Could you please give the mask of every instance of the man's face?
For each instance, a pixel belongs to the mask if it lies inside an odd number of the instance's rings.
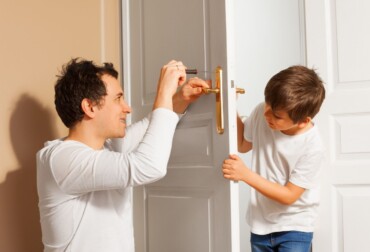
[[[286,111],[282,110],[278,110],[274,111],[272,110],[270,105],[266,103],[265,102],[264,116],[269,127],[274,130],[278,130],[289,135],[292,133],[295,133],[298,129],[298,124],[294,123],[291,119]]]
[[[126,125],[126,117],[132,110],[124,100],[123,93],[121,86],[118,80],[110,75],[105,74],[102,76],[102,80],[106,85],[107,95],[102,99],[101,106],[98,110],[97,122],[98,124],[100,134],[105,138],[115,138],[124,137],[125,133]]]

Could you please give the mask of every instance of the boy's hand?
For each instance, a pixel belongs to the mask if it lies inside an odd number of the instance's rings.
[[[248,171],[250,171],[245,165],[239,156],[231,154],[230,156],[229,154],[230,159],[228,159],[224,160],[222,167],[224,178],[235,181],[245,181],[248,175],[247,176]]]

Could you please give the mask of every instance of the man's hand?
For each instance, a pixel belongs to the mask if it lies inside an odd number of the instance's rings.
[[[184,113],[184,112],[189,105],[190,104],[195,101],[201,96],[204,94],[203,89],[204,88],[209,88],[210,84],[210,81],[205,81],[196,77],[189,79],[189,81],[182,85],[174,95],[173,98],[173,108],[176,113]]]
[[[162,67],[161,70],[159,79],[158,83],[157,92],[156,98],[154,102],[153,109],[161,107],[166,108],[173,110],[173,106],[172,99],[173,96],[176,92],[177,88],[185,83],[186,79],[186,74],[185,70],[186,68],[181,61],[172,60]]]

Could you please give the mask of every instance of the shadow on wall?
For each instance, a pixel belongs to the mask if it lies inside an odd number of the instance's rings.
[[[43,143],[48,140],[54,139],[56,135],[53,125],[52,114],[46,109],[36,100],[28,95],[24,94],[20,98],[17,103],[11,117],[9,127],[12,145],[20,166],[16,171],[8,173],[5,181],[0,186],[0,221],[1,225],[0,232],[0,251],[9,252],[38,252],[43,251],[41,239],[41,230],[39,221],[38,202],[36,183],[36,162],[35,156],[37,151],[43,147]]]

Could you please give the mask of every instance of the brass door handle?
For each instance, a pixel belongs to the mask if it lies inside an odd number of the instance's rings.
[[[210,88],[203,88],[203,92],[206,94],[215,93],[215,94],[219,93],[219,89],[218,88],[214,89]],[[245,94],[245,90],[242,88],[236,88],[236,93],[241,94]]]
[[[223,134],[224,130],[224,125],[223,108],[222,79],[222,69],[219,65],[216,69],[215,74],[215,88],[204,88],[203,90],[205,94],[215,93],[216,97],[216,113],[217,133],[219,134]]]
[[[223,134],[224,130],[224,125],[223,104],[223,87],[222,89],[223,84],[222,79],[222,69],[219,65],[216,69],[215,74],[215,88],[204,88],[203,91],[206,94],[214,93],[216,96],[216,121],[217,125],[216,129],[218,134]],[[245,93],[245,90],[241,88],[236,88],[236,93],[243,94]]]
[[[203,92],[206,94],[214,93],[217,94],[219,93],[219,89],[218,88],[214,89],[210,88],[203,88]]]
[[[241,94],[245,94],[245,90],[242,88],[236,88],[236,93]]]

